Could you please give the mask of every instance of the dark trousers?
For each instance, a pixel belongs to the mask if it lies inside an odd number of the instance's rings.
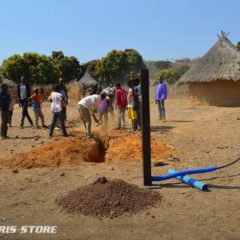
[[[30,116],[29,117],[28,108],[28,101],[27,99],[23,99],[22,101],[21,99],[22,113],[21,121],[20,125],[23,126],[24,124],[24,120],[26,116],[28,120],[31,125],[33,125],[33,122]]]
[[[9,124],[10,128],[12,124],[12,119],[13,111],[9,111]]]
[[[158,100],[158,104],[159,114],[159,119],[164,120],[165,120],[165,111],[164,100]]]
[[[141,125],[142,119],[141,121],[142,118],[141,113],[142,109],[141,111],[142,107],[142,105],[140,101],[139,102],[137,109],[137,124],[140,129],[141,129]]]
[[[7,137],[7,133],[8,127],[7,125],[9,121],[9,113],[8,109],[7,111],[3,110],[5,111],[1,111],[1,137],[5,138]]]
[[[64,121],[68,120],[67,119],[67,111],[66,106],[62,106],[62,113]]]
[[[60,122],[61,129],[64,136],[67,136],[67,134],[64,122],[64,116],[62,112],[62,111],[58,112],[53,112],[52,115],[53,119],[52,117],[52,122],[50,128],[49,135],[52,136],[54,131],[54,130],[55,127],[58,119]]]

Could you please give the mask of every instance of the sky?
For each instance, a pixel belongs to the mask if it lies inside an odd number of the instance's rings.
[[[145,60],[171,60],[202,57],[218,39],[217,35],[222,31],[229,33],[228,38],[235,44],[240,41],[239,18],[240,0],[234,0],[0,0],[0,62],[14,54],[22,54],[26,52],[35,52],[50,56],[52,51],[63,51],[66,56],[76,56],[81,64],[94,59],[100,59],[113,49],[122,50],[129,48],[134,48],[142,55]]]

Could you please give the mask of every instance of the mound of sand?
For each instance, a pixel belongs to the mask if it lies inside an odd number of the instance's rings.
[[[109,142],[109,146],[106,152],[105,159],[107,161],[142,161],[142,139],[140,134],[134,134],[132,135],[128,135],[113,139]],[[155,140],[151,140],[151,158],[152,162],[165,161],[166,161],[168,157],[172,154],[173,151],[174,150],[163,144],[160,144],[159,141]]]
[[[78,164],[83,161],[88,162],[104,162],[104,152],[105,150],[102,142],[98,138],[90,141],[82,137],[75,137],[73,138],[66,138],[55,141],[45,144],[30,151],[17,154],[13,157],[9,159],[6,163],[9,167],[33,168],[36,167],[47,167],[65,165],[74,165]]]
[[[131,215],[136,213],[149,207],[154,207],[161,199],[161,195],[157,192],[151,191],[148,189],[141,189],[137,186],[127,183],[122,180],[116,179],[117,180],[108,181],[105,177],[101,177],[93,183],[79,188],[70,192],[65,196],[61,196],[60,198],[56,199],[56,203],[66,212],[72,214],[82,214],[86,216],[91,216],[100,218],[103,217],[111,217],[109,218],[117,217],[123,214]]]
[[[17,154],[5,161],[5,165],[12,168],[29,168],[27,169],[38,167],[52,167],[66,165],[76,165],[82,162],[99,162],[122,161],[120,162],[129,161],[142,161],[142,143],[141,134],[126,133],[121,133],[113,131],[91,140],[86,139],[84,134],[80,132],[77,137],[63,138],[57,139],[52,142],[46,143],[29,151]],[[171,155],[173,150],[165,145],[161,144],[156,140],[152,140],[151,145],[152,162],[165,161]]]

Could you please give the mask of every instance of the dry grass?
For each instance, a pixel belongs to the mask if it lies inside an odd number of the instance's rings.
[[[70,100],[75,100],[73,101],[78,102],[81,98],[80,89],[79,85],[75,82],[74,82],[69,85],[68,86],[68,95]]]

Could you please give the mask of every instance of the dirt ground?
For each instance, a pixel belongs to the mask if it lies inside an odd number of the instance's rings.
[[[181,183],[174,179],[161,182],[161,188],[152,190],[161,192],[162,200],[158,206],[136,214],[132,216],[122,216],[112,219],[99,219],[90,217],[66,214],[59,209],[55,203],[55,199],[71,190],[94,181],[97,177],[104,176],[110,179],[118,178],[133,184],[142,185],[142,165],[140,160],[134,161],[133,156],[126,154],[125,159],[114,160],[115,149],[112,154],[110,161],[100,162],[89,162],[81,161],[77,164],[25,169],[20,166],[9,168],[2,166],[0,170],[0,226],[51,225],[58,226],[56,234],[0,234],[0,239],[55,239],[59,240],[100,239],[178,239],[212,239],[235,240],[240,239],[240,204],[240,167],[239,163],[215,172],[195,175],[197,179],[201,180],[209,185],[209,192],[203,192]],[[160,175],[166,173],[170,167],[179,170],[189,168],[223,165],[239,157],[240,153],[240,144],[239,140],[240,132],[240,108],[228,108],[199,105],[195,106],[188,100],[175,97],[170,95],[166,103],[167,122],[163,123],[158,120],[158,112],[155,104],[151,102],[151,135],[153,140],[169,148],[171,152],[163,158],[159,151],[159,161],[165,161],[169,165],[158,167],[152,166],[152,175]],[[62,141],[61,132],[57,131],[54,139],[48,139],[47,129],[32,129],[26,125],[26,129],[19,129],[20,108],[16,106],[13,118],[13,126],[9,130],[9,139],[0,142],[0,157],[5,164],[18,154],[42,147],[49,142]],[[77,137],[82,127],[79,122],[76,104],[71,103],[68,108],[69,125],[68,130],[73,134],[72,138]],[[44,103],[43,110],[48,124],[51,119],[49,103]],[[134,136],[129,129],[117,134],[125,136]],[[95,133],[104,135],[99,128],[94,128]],[[117,123],[113,123],[108,127],[112,131]],[[128,142],[122,138],[126,146],[131,146],[131,141]],[[180,161],[172,161],[178,157]]]

